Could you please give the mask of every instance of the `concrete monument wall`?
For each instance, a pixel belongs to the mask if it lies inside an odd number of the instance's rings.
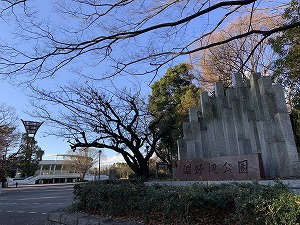
[[[251,75],[250,80],[243,81],[241,74],[237,73],[232,76],[233,86],[224,91],[222,83],[215,84],[215,96],[209,96],[207,92],[203,92],[201,95],[202,117],[198,118],[198,110],[194,108],[189,109],[189,122],[183,123],[184,139],[178,140],[179,162],[194,159],[242,155],[257,154],[261,155],[263,168],[266,177],[271,178],[300,177],[300,169],[299,156],[296,147],[288,111],[285,103],[284,92],[280,85],[272,85],[270,77],[260,75],[260,73],[255,73]]]

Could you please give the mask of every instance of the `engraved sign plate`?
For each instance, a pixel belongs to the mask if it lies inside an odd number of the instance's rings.
[[[176,177],[180,180],[239,180],[260,179],[264,177],[262,162],[260,153],[255,154],[241,155],[230,156],[226,156],[209,158],[203,158],[187,160],[179,160],[177,169],[177,173]]]

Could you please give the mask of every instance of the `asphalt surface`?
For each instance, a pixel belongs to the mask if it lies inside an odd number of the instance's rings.
[[[66,208],[72,203],[73,199],[73,191],[74,183],[71,184],[54,184],[34,185],[18,186],[17,188],[13,187],[6,188],[2,189],[2,194],[0,194],[0,225],[44,225],[47,215],[51,212],[60,208]]]

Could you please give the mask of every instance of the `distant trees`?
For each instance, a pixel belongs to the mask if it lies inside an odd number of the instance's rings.
[[[0,103],[0,155],[7,151],[8,148],[14,146],[18,143],[20,135],[17,126],[18,117],[17,117],[15,109],[2,103],[1,105]]]
[[[152,123],[157,123],[156,130],[157,134],[161,137],[156,148],[156,152],[163,161],[167,162],[172,166],[177,162],[177,141],[182,135],[182,130],[183,122],[188,120],[188,109],[191,107],[196,107],[200,108],[200,95],[201,89],[199,88],[193,83],[194,77],[192,73],[192,66],[185,63],[179,65],[172,68],[169,68],[163,77],[151,86],[152,92],[149,98],[148,108],[152,116]]]
[[[235,72],[241,72],[245,78],[252,72],[260,72],[265,75],[270,73],[274,52],[268,49],[268,36],[261,38],[259,32],[250,36],[244,37],[227,42],[221,45],[215,46],[196,53],[192,54],[192,60],[194,67],[197,72],[195,74],[199,83],[209,91],[211,91],[213,86],[216,82],[222,82],[225,87],[232,85],[231,75]],[[274,29],[277,25],[282,23],[280,16],[271,14],[265,10],[261,12],[253,14],[241,14],[237,16],[235,20],[228,23],[226,27],[219,30],[199,42],[199,45],[208,44],[206,45],[216,42],[221,42],[235,36],[241,35],[246,31],[250,29],[260,30],[265,29]],[[249,25],[249,21],[251,21],[251,28]]]
[[[133,175],[133,171],[130,168],[126,163],[124,163],[118,162],[120,163],[115,163],[108,169],[114,169],[116,174],[116,177],[120,179],[127,179]]]
[[[4,179],[6,175],[8,169],[8,165],[6,160],[7,152],[12,149],[9,149],[16,146],[19,140],[20,134],[17,128],[17,124],[18,118],[15,109],[2,103],[0,103],[0,164],[1,167],[0,172],[0,180],[2,187],[4,187],[5,181]]]
[[[86,148],[80,148],[75,151],[70,150],[67,153],[68,156],[66,158],[70,160],[70,164],[68,165],[72,168],[71,169],[80,174],[80,180],[84,181],[85,176],[88,171],[98,160],[98,152],[96,149],[92,148]]]
[[[90,148],[109,149],[121,154],[129,167],[137,177],[144,179],[149,179],[149,161],[155,152],[163,161],[173,166],[177,159],[177,140],[181,134],[183,121],[188,120],[188,108],[194,106],[199,106],[199,100],[200,90],[193,82],[193,76],[191,72],[192,67],[188,64],[180,64],[180,65],[170,68],[162,79],[156,82],[152,86],[152,93],[149,97],[149,105],[141,96],[139,90],[135,91],[125,89],[110,91],[102,88],[98,88],[90,84],[74,84],[64,87],[57,91],[48,91],[41,89],[34,89],[34,96],[33,106],[37,109],[33,116],[49,122],[57,129],[53,134],[68,139],[73,149],[82,148]],[[50,108],[55,109],[57,106],[61,108],[58,114],[54,109],[53,113]],[[45,103],[52,106],[46,107]]]

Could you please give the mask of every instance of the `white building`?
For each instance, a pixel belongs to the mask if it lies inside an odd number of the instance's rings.
[[[77,181],[80,177],[80,174],[75,172],[75,170],[71,168],[70,160],[66,159],[65,158],[66,155],[55,155],[55,159],[53,160],[41,160],[39,163],[38,169],[35,174],[34,178],[36,183],[44,184],[45,183],[62,183],[73,182]],[[58,159],[58,157],[62,157],[62,159]]]
[[[75,182],[79,180],[80,176],[71,165],[71,160],[66,156],[70,155],[62,155],[54,154],[47,156],[52,156],[54,159],[41,160],[38,166],[38,170],[36,171],[34,176],[23,179],[14,178],[12,179],[8,179],[9,182],[8,185],[13,185],[17,182],[20,184],[39,184],[60,183]],[[98,176],[86,174],[85,179],[88,180],[94,180],[98,179]],[[102,175],[101,174],[100,179],[103,180],[108,179],[108,176]]]

